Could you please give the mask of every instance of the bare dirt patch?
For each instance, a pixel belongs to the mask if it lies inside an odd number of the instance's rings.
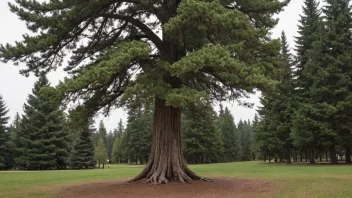
[[[177,182],[172,182],[167,184],[157,185],[153,185],[142,182],[138,182],[133,184],[129,184],[124,181],[106,181],[75,185],[63,189],[58,197],[73,198],[78,198],[82,197],[89,198],[133,198],[139,197],[148,198],[205,198],[216,198],[239,197],[249,198],[262,196],[266,194],[269,195],[275,191],[275,186],[265,181],[248,179],[230,178],[215,178],[214,182],[195,181],[186,184]]]

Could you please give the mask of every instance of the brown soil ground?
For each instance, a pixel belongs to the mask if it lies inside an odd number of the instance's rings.
[[[172,182],[167,184],[157,185],[153,185],[142,182],[131,184],[129,184],[124,181],[107,181],[90,183],[71,186],[62,190],[59,197],[72,198],[79,198],[83,197],[88,198],[137,198],[141,197],[146,198],[211,198],[227,198],[231,197],[242,198],[248,198],[257,197],[265,195],[269,195],[275,191],[275,186],[265,181],[234,178],[215,178],[213,182],[195,181],[185,184],[177,182]]]

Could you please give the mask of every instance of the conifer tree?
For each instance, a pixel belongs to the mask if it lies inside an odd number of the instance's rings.
[[[307,63],[311,61],[311,57],[310,53],[313,49],[313,43],[320,39],[321,25],[321,12],[319,8],[319,2],[315,0],[305,0],[303,8],[303,14],[301,16],[298,34],[300,35],[296,39],[296,50],[297,54],[296,59],[297,64],[296,65],[297,69],[296,74],[296,81],[295,85],[297,88],[295,92],[297,104],[294,117],[293,118],[293,130],[291,135],[292,137],[294,146],[298,148],[302,152],[305,150],[310,150],[310,156],[313,152],[318,143],[318,139],[319,130],[310,119],[306,118],[309,113],[309,109],[311,101],[311,97],[309,91],[313,83],[312,79],[309,75],[310,67],[317,67]],[[314,163],[314,158],[309,157],[311,162]]]
[[[182,123],[182,140],[185,159],[190,163],[213,163],[218,162],[221,158],[223,151],[223,145],[221,135],[216,127],[216,122],[217,116],[210,103],[205,105],[193,107],[191,112],[190,110],[184,112]]]
[[[86,126],[80,131],[79,135],[74,144],[74,147],[70,157],[70,164],[71,168],[78,169],[83,169],[94,168],[96,164],[95,160],[94,159],[94,146],[92,137],[94,130],[91,126]]]
[[[121,138],[124,131],[124,126],[122,120],[121,118],[118,124],[118,126],[115,130],[114,128],[114,137],[117,138]]]
[[[98,136],[100,140],[102,138],[106,144],[107,129],[106,131],[106,129],[103,121],[101,120],[99,124],[98,132]]]
[[[234,118],[226,106],[224,112],[221,105],[221,107],[220,114],[217,122],[217,126],[222,138],[222,139],[224,150],[222,158],[222,161],[228,162],[235,161],[239,161],[241,157],[241,150],[238,133],[236,126],[234,122]]]
[[[118,126],[115,130],[114,128],[114,136],[115,138],[112,151],[112,161],[115,162],[121,163],[123,156],[120,152],[121,147],[122,143],[122,141],[124,133],[124,127],[122,121],[122,119],[120,119]]]
[[[16,164],[18,163],[22,168],[26,168],[31,170],[36,169],[44,170],[45,169],[63,169],[67,167],[68,147],[67,131],[63,127],[65,120],[63,112],[60,109],[60,96],[49,85],[48,79],[42,75],[34,85],[32,92],[28,97],[27,102],[24,106],[24,115],[21,121],[20,133],[18,133],[21,144],[19,150],[21,151],[21,155],[16,158]]]
[[[15,159],[19,157],[21,154],[21,152],[18,152],[18,148],[21,148],[20,138],[21,130],[20,128],[21,118],[18,112],[17,112],[10,127],[10,137],[12,148],[12,163],[14,168],[20,168],[20,166],[17,166],[16,162],[15,164]]]
[[[351,30],[352,26],[352,18],[350,4],[350,0],[327,0],[323,10],[324,15],[319,36],[319,40],[313,43],[313,49],[309,54],[311,61],[308,62],[304,74],[312,83],[308,90],[310,100],[303,104],[304,110],[301,110],[306,118],[310,127],[315,129],[313,136],[317,142],[317,146],[329,147],[331,156],[331,163],[337,163],[336,150],[335,146],[338,145],[344,146],[349,153],[351,139],[351,119],[352,107],[351,103],[352,95],[352,83],[351,79],[352,73],[352,61],[350,55],[352,52]],[[345,159],[349,163],[351,162],[350,155]]]
[[[12,150],[11,145],[9,127],[8,129],[7,125],[9,118],[6,114],[10,111],[7,108],[2,96],[0,94],[0,170],[12,168],[12,157],[11,152]]]
[[[244,123],[241,119],[239,123],[238,122],[237,130],[239,135],[239,139],[241,150],[241,156],[240,160],[243,161],[251,161],[253,158],[253,146],[254,142],[253,137],[253,130],[250,121],[244,121]]]
[[[121,153],[120,149],[121,149],[122,140],[123,138],[122,139],[123,134],[122,133],[121,137],[119,137],[115,138],[114,145],[113,143],[112,157],[112,161],[114,162],[121,163],[123,156]]]
[[[296,41],[296,47],[295,49],[297,53],[296,60],[297,64],[296,65],[297,72],[296,73],[298,86],[302,88],[307,88],[306,80],[304,78],[303,71],[306,65],[310,58],[308,52],[313,49],[313,43],[319,39],[318,31],[319,31],[320,18],[321,12],[319,8],[319,1],[315,0],[304,0],[303,13],[300,17],[298,28],[298,32],[299,36],[295,37]]]
[[[245,1],[225,0],[213,1],[195,0],[160,1],[156,0],[148,1],[140,0],[62,1],[16,0],[16,3],[10,4],[11,10],[27,23],[27,28],[35,34],[25,35],[23,41],[0,47],[0,59],[4,61],[26,61],[28,67],[21,72],[26,75],[33,72],[39,75],[61,66],[68,48],[73,54],[65,70],[73,74],[58,86],[58,90],[64,92],[67,100],[83,99],[85,108],[83,117],[89,117],[101,109],[108,113],[111,108],[118,107],[134,102],[155,101],[155,108],[152,157],[144,171],[132,181],[148,178],[152,183],[163,183],[173,179],[188,181],[195,179],[203,179],[190,170],[183,161],[181,142],[181,109],[189,104],[202,102],[211,95],[212,100],[223,100],[239,98],[253,92],[256,88],[263,89],[270,89],[274,83],[270,76],[275,67],[274,60],[278,53],[278,42],[269,39],[268,33],[278,22],[272,17],[281,10],[290,0]],[[161,38],[156,34],[160,32]]]
[[[143,161],[147,162],[151,151],[152,143],[152,121],[154,112],[151,105],[146,104],[144,105],[140,105],[136,107],[131,107],[128,113],[129,114],[128,121],[126,128],[126,135],[123,140],[127,144],[126,151],[127,156],[128,160],[132,163],[143,163]]]
[[[98,168],[100,168],[101,163],[104,169],[104,167],[105,163],[108,158],[106,148],[105,142],[103,138],[100,138],[98,141],[98,143],[95,148],[94,151],[94,158],[97,162],[98,164]]]
[[[276,90],[269,94],[263,94],[261,102],[262,102],[263,108],[259,112],[263,117],[263,124],[262,130],[268,130],[263,132],[257,137],[261,139],[261,147],[267,152],[274,153],[276,154],[276,158],[279,157],[281,161],[285,158],[287,163],[291,163],[292,140],[290,135],[293,121],[294,110],[296,109],[295,89],[293,74],[293,57],[292,57],[285,33],[282,31],[281,38],[281,55],[279,59],[280,69],[277,73],[277,79],[280,83],[276,85]],[[269,142],[262,142],[267,140]]]
[[[111,163],[111,159],[113,147],[114,141],[115,141],[114,136],[112,131],[111,131],[107,134],[106,139],[106,145],[107,153],[109,161],[109,163]]]

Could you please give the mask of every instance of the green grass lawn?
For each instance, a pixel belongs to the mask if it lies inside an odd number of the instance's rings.
[[[189,166],[200,175],[211,177],[220,176],[226,176],[266,180],[276,185],[278,189],[276,193],[276,197],[291,197],[295,198],[300,197],[352,197],[352,166],[344,165],[337,166],[325,165],[292,165],[266,164],[255,162],[242,162],[238,163],[233,163]],[[53,171],[31,172],[0,172],[0,197],[22,197],[50,197],[60,190],[60,184],[65,184],[94,181],[108,179],[128,179],[138,174],[142,169],[141,167],[135,168],[129,168],[128,165],[108,165],[111,167],[105,169],[70,171]]]

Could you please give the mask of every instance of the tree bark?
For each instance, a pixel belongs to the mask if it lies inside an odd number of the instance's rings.
[[[325,150],[326,162],[328,161],[328,149],[326,147]]]
[[[303,160],[302,156],[302,152],[300,152],[299,156],[300,154],[300,162],[304,161]]]
[[[346,163],[350,164],[351,162],[352,164],[351,159],[351,146],[350,145],[346,145]]]
[[[153,144],[151,154],[147,165],[143,171],[130,182],[134,182],[143,179],[147,179],[147,181],[156,184],[166,183],[173,179],[184,182],[189,182],[192,180],[208,180],[201,177],[192,172],[187,166],[184,161],[181,142],[181,109],[169,106],[166,106],[165,101],[157,98],[155,100],[154,127],[153,136]]]
[[[334,164],[338,164],[338,160],[336,154],[335,146],[331,146],[329,150],[330,150],[330,155],[331,163]]]

